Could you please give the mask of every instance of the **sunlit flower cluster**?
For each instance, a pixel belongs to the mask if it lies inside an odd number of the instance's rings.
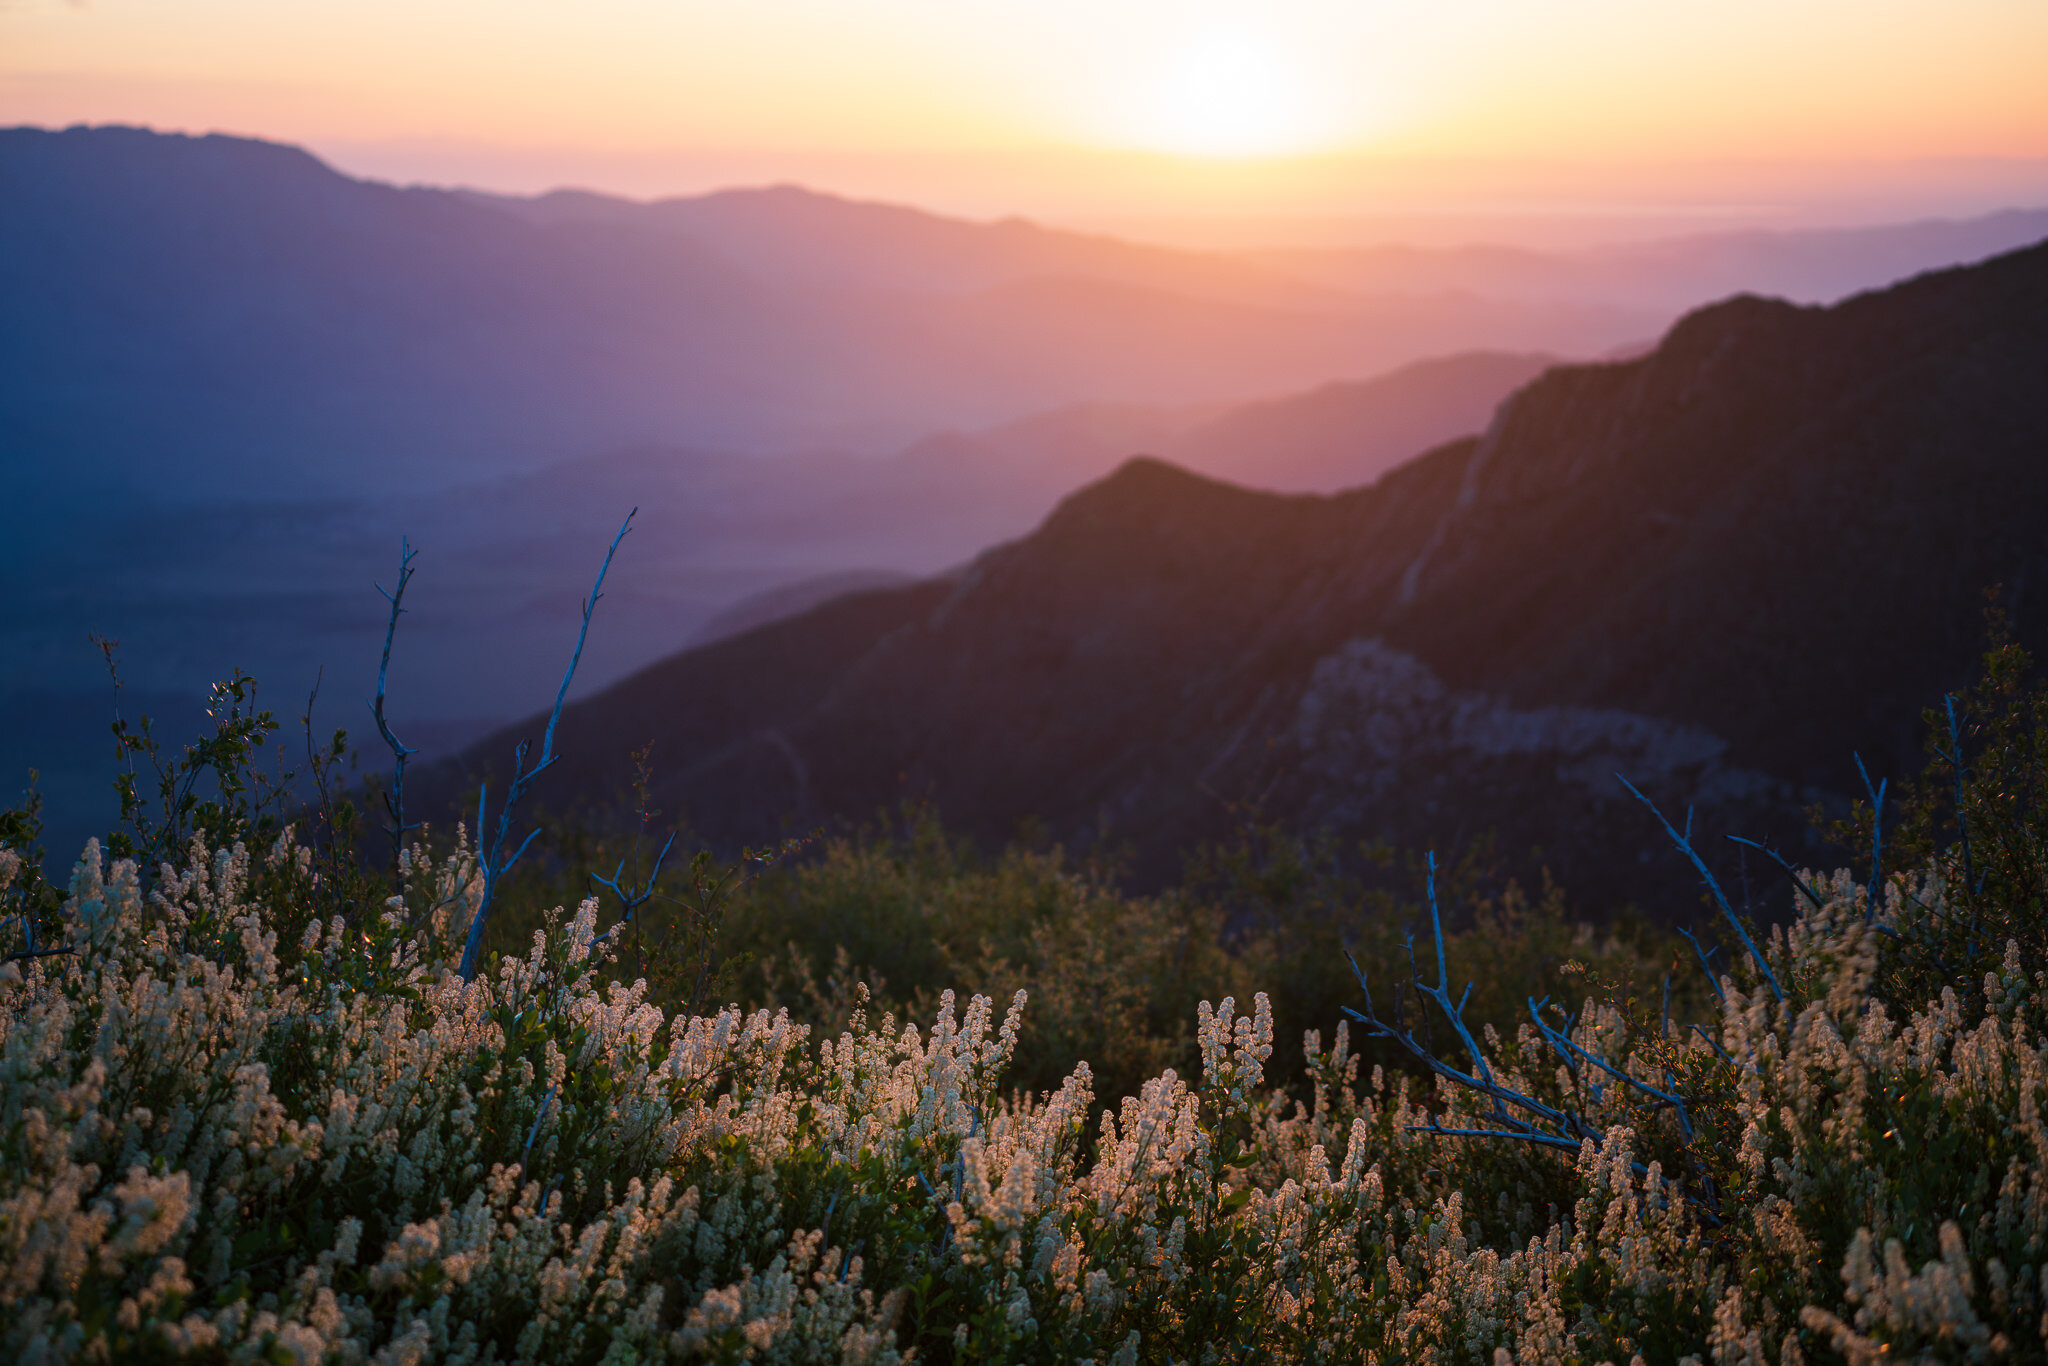
[[[0,1358],[27,1363],[184,1354],[229,1361],[1024,1360],[1099,1362],[1756,1363],[2037,1360],[2048,1320],[2048,974],[2013,945],[1967,1006],[1954,989],[1907,1013],[1886,1008],[1872,984],[1917,920],[1945,914],[1939,879],[1893,880],[1874,909],[1862,884],[1837,876],[1762,948],[1784,998],[1748,963],[1724,975],[1714,1015],[1690,1030],[1591,1002],[1565,1025],[1575,1053],[1525,1028],[1474,1043],[1496,1084],[1576,1114],[1593,1136],[1571,1146],[1440,1133],[1498,1129],[1490,1100],[1452,1082],[1362,1069],[1347,1028],[1306,1039],[1307,1077],[1268,1078],[1274,1031],[1268,1000],[1201,1007],[1198,1082],[1165,1070],[1129,1096],[1096,1098],[1086,1062],[1049,1095],[1005,1089],[1027,1004],[943,996],[929,1025],[860,1012],[832,1039],[762,1009],[671,1019],[640,984],[611,981],[597,902],[586,902],[470,984],[452,970],[479,891],[473,854],[403,856],[401,894],[363,920],[303,912],[315,874],[289,837],[268,850],[190,848],[151,877],[89,845],[62,908],[71,951],[19,958],[0,972]],[[0,849],[0,889],[21,865]]]

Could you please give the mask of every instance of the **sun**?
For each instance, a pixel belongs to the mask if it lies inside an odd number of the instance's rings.
[[[1316,139],[1304,71],[1289,55],[1259,33],[1243,28],[1219,26],[1195,33],[1182,41],[1139,87],[1126,123],[1130,142],[1152,150],[1205,157],[1243,157],[1285,154],[1305,150]]]

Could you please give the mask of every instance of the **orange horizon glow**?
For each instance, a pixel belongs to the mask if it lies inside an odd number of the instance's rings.
[[[1940,181],[1970,182],[1971,204],[2048,191],[2048,6],[2025,0],[1817,0],[1649,6],[1612,0],[1444,0],[1426,7],[1337,0],[1263,4],[985,0],[970,7],[927,0],[348,0],[282,5],[269,0],[0,0],[0,124],[132,123],[190,131],[222,130],[305,144],[354,172],[523,192],[569,183],[646,195],[790,178],[954,209],[1109,217],[1151,213],[1356,212],[1561,202],[1724,212],[1749,201],[1776,211],[1801,194],[1870,201],[1891,177],[1940,206]]]

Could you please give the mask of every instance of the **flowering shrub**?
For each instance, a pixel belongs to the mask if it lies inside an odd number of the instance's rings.
[[[1944,865],[1882,882],[1809,878],[1795,918],[1729,971],[1698,1029],[1596,993],[1575,1017],[1480,1033],[1468,1064],[1584,1126],[1577,1150],[1441,1131],[1494,1129],[1489,1097],[1465,1086],[1361,1067],[1344,1029],[1305,1040],[1302,1091],[1267,1073],[1275,1041],[1267,999],[1198,1011],[1195,1076],[1164,1069],[1099,1114],[1086,1063],[1047,1093],[1004,1090],[1026,1003],[940,997],[926,1024],[860,1005],[836,1038],[761,1009],[669,1018],[637,983],[612,981],[594,900],[466,983],[456,970],[481,884],[470,847],[400,859],[400,891],[373,917],[324,915],[317,862],[287,833],[263,850],[192,840],[151,876],[91,845],[47,915],[22,900],[30,874],[15,853],[0,854],[0,891],[45,947],[0,966],[0,1352],[7,1359],[904,1361],[1848,1362],[2039,1360],[2048,1326],[2048,969],[2012,938],[1986,974],[1914,1002],[1890,998],[1897,965],[1955,920]]]
[[[901,1017],[929,1019],[943,990],[976,991],[1001,1001],[1028,990],[1032,1005],[1006,1083],[1042,1092],[1056,1090],[1079,1058],[1090,1062],[1098,1096],[1114,1101],[1169,1066],[1187,1076],[1200,1066],[1194,1026],[1201,1002],[1271,994],[1277,1038],[1269,1071],[1303,1095],[1303,1032],[1332,1026],[1360,993],[1345,952],[1373,964],[1406,961],[1404,930],[1419,910],[1384,884],[1405,882],[1400,869],[1376,867],[1352,849],[1323,848],[1276,830],[1256,829],[1201,851],[1181,884],[1141,896],[1120,885],[1109,869],[1054,849],[1009,848],[987,858],[924,814],[899,833],[868,831],[827,839],[751,881],[731,902],[719,944],[739,1000],[789,1007],[792,1018],[835,1034],[845,1027],[856,982]],[[1514,882],[1500,883],[1482,846],[1441,878],[1451,924],[1445,933],[1451,971],[1475,985],[1469,1015],[1512,1030],[1528,993],[1554,993],[1571,984],[1561,969],[1572,961],[1607,975],[1649,971],[1668,958],[1676,940],[1602,933],[1572,919],[1555,887],[1532,902]],[[1401,1055],[1353,1034],[1366,1066]],[[539,905],[574,904],[582,887],[564,880]]]

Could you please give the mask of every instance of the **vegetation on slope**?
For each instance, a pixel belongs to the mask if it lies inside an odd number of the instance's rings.
[[[1343,881],[1304,852],[1223,851],[1175,898],[1125,898],[1094,871],[1040,850],[978,864],[930,828],[834,845],[731,889],[729,871],[698,859],[664,925],[586,898],[467,982],[454,970],[483,888],[468,839],[402,846],[389,871],[358,860],[345,804],[293,829],[246,776],[266,726],[231,685],[217,700],[218,734],[177,761],[112,850],[89,847],[64,888],[41,882],[29,812],[6,818],[6,964],[0,968],[0,1348],[12,1359],[1013,1361],[1756,1362],[2040,1359],[2048,1291],[2048,970],[2039,900],[2048,868],[2048,704],[2003,647],[1984,686],[1939,720],[1936,757],[1895,816],[1862,810],[1859,838],[1892,865],[1797,879],[1791,920],[1714,960],[1715,983],[1668,997],[1644,948],[1577,937],[1554,909],[1497,897],[1406,948],[1392,903],[1336,894]],[[1417,1045],[1421,1068],[1371,1065],[1342,1024],[1303,1030],[1300,1068],[1284,1063],[1274,1004],[1198,997],[1234,985],[1288,985],[1309,1015],[1338,1000]],[[1339,941],[1355,946],[1373,995],[1333,977]],[[1572,984],[1577,1011],[1520,1001]],[[711,1005],[713,985],[781,1008]]]

